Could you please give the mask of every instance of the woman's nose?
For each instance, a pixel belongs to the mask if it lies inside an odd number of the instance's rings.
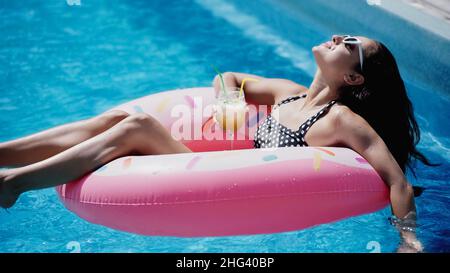
[[[332,38],[333,43],[337,45],[341,43],[343,39],[343,37],[339,35],[333,35]]]

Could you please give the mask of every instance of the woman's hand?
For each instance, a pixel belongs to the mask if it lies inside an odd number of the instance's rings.
[[[257,75],[233,72],[226,72],[221,75],[223,75],[224,85],[230,87],[240,87],[245,79],[251,78],[258,81],[246,81],[244,88],[245,98],[248,103],[259,105],[272,105],[280,100],[290,96],[297,95],[301,92],[306,92],[307,88],[306,87],[286,79],[272,78],[266,78]],[[220,85],[221,85],[219,76],[216,76],[213,81],[214,89],[217,95],[221,88]]]
[[[423,252],[423,247],[422,243],[418,240],[415,233],[414,232],[404,231],[400,231],[402,241],[401,242],[397,250],[397,253],[414,253]]]
[[[423,246],[421,242],[417,239],[416,234],[416,221],[417,219],[415,211],[411,211],[403,218],[399,219],[395,217],[391,218],[391,223],[398,229],[400,233],[401,241],[399,246],[397,250],[398,253],[412,253],[423,252]]]

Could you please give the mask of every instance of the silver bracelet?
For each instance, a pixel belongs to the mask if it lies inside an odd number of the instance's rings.
[[[398,229],[402,231],[413,232],[415,232],[417,227],[416,220],[416,212],[412,211],[402,218],[399,218],[394,215],[389,218],[391,225],[395,226]]]

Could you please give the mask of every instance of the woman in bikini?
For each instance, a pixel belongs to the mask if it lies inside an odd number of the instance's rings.
[[[422,247],[411,227],[415,222],[414,189],[405,177],[406,168],[410,166],[412,159],[418,159],[428,165],[432,165],[415,147],[420,137],[420,132],[413,113],[413,109],[393,55],[382,43],[360,36],[334,35],[331,41],[312,48],[318,69],[309,88],[285,79],[266,78],[255,75],[231,72],[223,73],[226,86],[240,86],[244,78],[255,78],[258,82],[247,82],[244,91],[247,102],[259,105],[274,105],[278,112],[277,118],[271,115],[259,126],[255,136],[255,148],[305,146],[338,146],[352,149],[364,157],[374,168],[390,189],[390,199],[393,213],[399,224],[403,251],[421,251]],[[166,129],[153,117],[142,113],[131,115],[125,112],[114,110],[89,119],[67,124],[15,140],[0,143],[0,166],[16,167],[0,171],[0,207],[8,208],[14,205],[20,194],[28,191],[52,187],[70,182],[119,157],[130,155],[150,155],[192,152],[189,148],[174,139]],[[220,90],[217,76],[213,82],[215,89]]]

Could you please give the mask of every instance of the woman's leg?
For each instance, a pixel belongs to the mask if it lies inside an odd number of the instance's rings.
[[[180,153],[191,152],[188,148],[179,142],[173,139],[169,132],[155,119],[145,114],[136,114],[128,117],[123,120],[110,129],[100,134],[43,161],[30,165],[18,168],[7,170],[0,174],[0,206],[6,208],[12,206],[20,194],[27,191],[51,187],[64,184],[74,180],[116,158],[127,155],[134,154],[157,154]]]
[[[16,140],[0,143],[0,166],[21,166],[30,164],[44,160],[101,133],[110,128],[128,116],[128,113],[118,110],[111,110],[92,118],[76,122],[63,125],[53,128],[28,136]]]

